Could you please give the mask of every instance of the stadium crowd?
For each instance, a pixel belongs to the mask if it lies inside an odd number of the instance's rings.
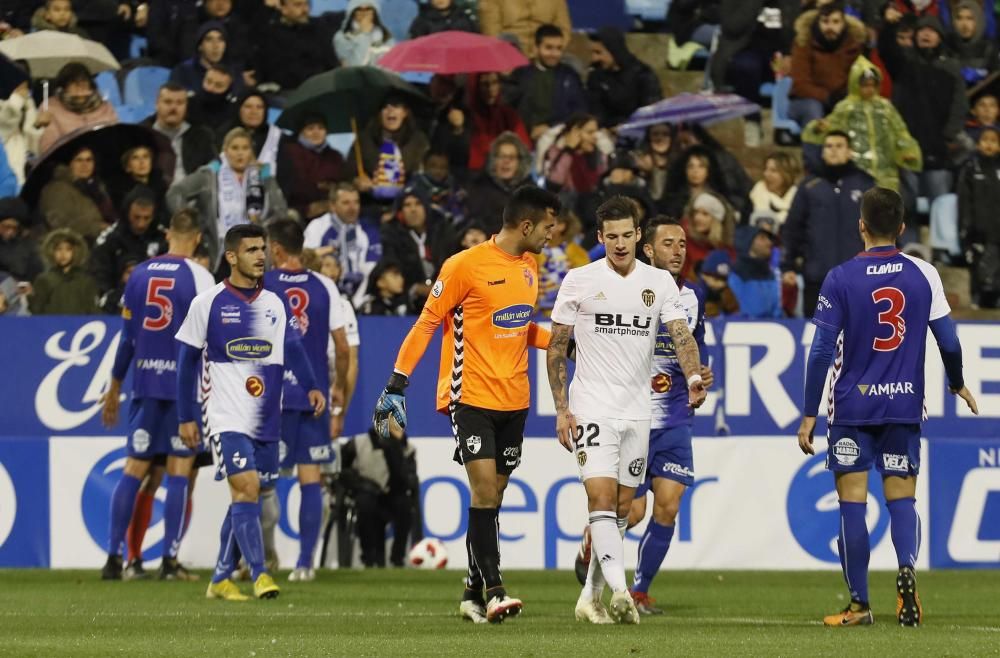
[[[166,251],[165,229],[173,212],[196,208],[204,236],[196,257],[220,278],[225,274],[219,239],[233,225],[292,217],[304,226],[310,267],[331,275],[360,315],[418,314],[445,259],[499,231],[503,205],[515,188],[530,182],[558,192],[567,209],[540,258],[540,313],[548,313],[565,272],[604,254],[596,240],[594,209],[613,194],[632,198],[645,218],[661,213],[681,219],[688,233],[687,280],[705,291],[709,316],[775,318],[811,315],[825,273],[863,248],[857,229],[861,193],[877,183],[903,193],[910,227],[901,241],[904,250],[939,264],[969,268],[973,304],[995,309],[1000,288],[1000,222],[993,213],[1000,198],[1000,96],[997,16],[993,3],[968,0],[667,0],[666,22],[643,27],[669,33],[671,68],[705,67],[705,87],[769,105],[768,83],[791,79],[787,111],[798,127],[777,129],[774,150],[760,158],[761,114],[745,117],[744,148],[729,150],[700,124],[688,122],[651,124],[637,140],[616,130],[637,109],[663,99],[660,76],[630,50],[625,33],[611,26],[589,32],[589,63],[566,52],[573,29],[566,0],[394,0],[350,0],[341,11],[313,15],[309,0],[6,0],[0,13],[0,38],[4,43],[44,29],[77,34],[105,44],[127,71],[141,65],[170,69],[146,117],[120,105],[83,62],[66,61],[51,79],[33,73],[31,61],[0,61],[0,312],[19,314],[120,313],[123,288],[134,265]],[[337,68],[373,66],[405,40],[448,30],[479,32],[513,42],[531,61],[513,71],[432,77],[421,95],[372,88],[381,100],[371,116],[358,116],[352,146],[343,154],[329,144],[330,124],[324,113],[299,113],[290,131],[273,123],[294,92],[312,77]],[[111,146],[75,136],[94,126],[134,122],[158,136],[156,144],[115,137]],[[396,25],[399,15],[415,15],[410,25]]]

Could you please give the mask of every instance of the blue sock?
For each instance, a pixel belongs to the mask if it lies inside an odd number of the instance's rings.
[[[231,575],[235,568],[235,553],[236,539],[233,532],[232,519],[232,507],[230,506],[224,519],[220,533],[220,550],[212,580],[213,583],[218,583],[231,577]]]
[[[141,485],[141,479],[124,473],[112,493],[110,508],[110,520],[108,553],[114,555],[122,555],[124,548],[125,535],[130,522],[135,502],[136,495]]]
[[[868,604],[868,570],[870,555],[869,535],[866,523],[866,503],[840,501],[840,511],[841,521],[838,542],[842,547],[842,561],[845,579],[849,589],[852,600]]]
[[[164,540],[165,554],[170,558],[176,558],[179,550],[180,536],[184,525],[189,481],[187,477],[181,476],[166,476],[166,487],[167,491],[164,514],[165,531]]]
[[[668,551],[674,531],[675,525],[661,525],[650,519],[639,546],[638,561],[632,591],[647,593],[654,577],[658,571]]]
[[[890,519],[891,538],[896,552],[899,568],[906,567],[914,568],[920,545],[921,526],[919,517],[915,508],[915,499],[911,497],[899,499],[887,502]]]
[[[301,493],[299,517],[300,552],[296,567],[307,568],[312,567],[313,553],[319,534],[323,510],[322,488],[320,483],[311,483],[300,486],[300,495]]]
[[[250,567],[252,578],[255,582],[259,575],[266,572],[264,564],[265,555],[260,517],[260,506],[258,502],[250,503],[232,503],[232,524],[237,543],[245,561]]]

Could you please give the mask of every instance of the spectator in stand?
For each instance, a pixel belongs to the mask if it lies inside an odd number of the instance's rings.
[[[98,175],[94,153],[90,148],[83,146],[74,152],[68,165],[59,165],[55,168],[52,179],[42,188],[37,209],[49,229],[67,228],[91,242],[116,220],[115,208],[104,184]]]
[[[83,267],[88,257],[87,245],[80,235],[68,228],[61,228],[50,232],[43,242],[41,250],[49,268],[34,280],[29,298],[29,307],[33,315],[79,315],[98,313],[97,299],[98,291],[94,279]]]
[[[762,179],[755,184],[750,193],[750,199],[754,211],[768,212],[776,218],[779,226],[785,221],[789,209],[797,191],[796,183],[801,175],[801,168],[797,159],[782,150],[770,153],[765,160]]]
[[[334,51],[332,34],[324,22],[310,17],[309,0],[280,0],[279,11],[266,25],[262,26],[256,39],[257,44],[256,61],[254,69],[258,86],[268,88],[268,92],[280,90],[292,91],[312,76],[334,68],[338,65],[337,57]]]
[[[522,185],[530,183],[531,157],[528,149],[515,133],[505,131],[492,144],[486,167],[483,171],[469,186],[466,216],[479,223],[485,228],[487,235],[498,233],[502,226],[502,211],[514,191]]]
[[[835,1],[802,13],[795,22],[795,39],[791,54],[791,76],[793,81],[788,115],[802,126],[829,113],[837,103],[847,95],[849,72],[854,61],[861,54],[867,39],[866,28],[859,19],[846,15],[842,2]]]
[[[148,146],[136,146],[125,151],[121,157],[122,172],[117,176],[109,177],[109,192],[115,207],[125,210],[125,203],[135,190],[139,189],[143,191],[143,199],[147,194],[152,196],[155,207],[154,223],[161,227],[168,226],[170,217],[166,210],[165,198],[167,186],[162,173],[155,167],[153,152]],[[120,220],[115,224],[121,224]]]
[[[709,253],[702,263],[693,285],[699,295],[705,301],[705,318],[731,317],[739,315],[741,309],[738,300],[728,284],[729,279],[732,269],[730,252],[726,250],[716,250]]]
[[[638,108],[661,100],[663,95],[659,80],[651,67],[640,60],[627,49],[624,33],[613,27],[603,27],[590,36],[591,68],[587,81],[588,106],[602,127],[613,127],[624,122]]]
[[[804,281],[802,309],[805,315],[810,318],[815,310],[821,285],[829,270],[865,249],[857,228],[862,194],[876,183],[874,179],[851,162],[851,144],[849,135],[840,131],[830,131],[824,138],[822,156],[824,167],[822,171],[806,177],[800,186],[782,229],[781,236],[785,252],[782,267],[784,284],[791,286],[796,284],[796,273],[801,273]]]
[[[456,76],[434,74],[427,89],[433,106],[432,116],[426,132],[430,137],[431,149],[448,154],[449,161],[463,178],[467,171],[470,147],[471,128],[468,110]]]
[[[6,100],[0,100],[0,144],[6,152],[8,162],[17,179],[19,186],[24,184],[26,165],[29,159],[39,151],[39,141],[45,127],[51,119],[50,113],[46,111],[39,112],[30,92],[30,86],[27,80],[17,85]]]
[[[355,307],[359,307],[368,289],[370,275],[382,253],[378,228],[360,220],[361,202],[359,191],[350,182],[341,182],[329,189],[329,212],[309,222],[304,231],[304,246],[314,250],[320,258],[331,255],[338,260],[341,272],[337,280],[341,292]]]
[[[446,153],[430,150],[425,154],[421,171],[415,175],[412,181],[412,185],[430,204],[433,211],[439,214],[455,226],[463,223],[467,198],[465,190],[458,184],[455,178],[450,172],[450,164]]]
[[[431,211],[428,203],[414,188],[408,187],[396,198],[394,219],[382,226],[381,232],[382,262],[398,263],[404,278],[407,292],[413,311],[419,312],[431,290],[431,286],[445,260],[458,251],[458,240],[452,225]]]
[[[711,251],[722,250],[728,254],[730,261],[735,254],[733,246],[735,223],[732,210],[721,196],[709,191],[701,191],[693,198],[684,210],[681,222],[687,235],[687,256],[682,277],[692,281],[694,274],[698,272],[701,264]]]
[[[666,196],[672,151],[674,130],[673,125],[666,123],[652,125],[646,129],[645,136],[639,147],[633,154],[641,176],[646,182],[647,191],[657,208],[662,208],[666,206],[668,200]]]
[[[19,192],[20,186],[16,175],[9,163],[4,147],[0,144],[0,196],[5,197],[10,196],[14,196]]]
[[[195,44],[195,52],[190,58],[175,66],[171,72],[170,81],[180,85],[191,92],[195,92],[203,87],[203,80],[209,68],[217,66],[225,68],[231,72],[233,77],[232,90],[236,93],[242,93],[244,85],[241,69],[235,68],[226,56],[229,39],[225,26],[220,21],[208,21],[198,28]]]
[[[17,197],[0,198],[0,272],[7,272],[18,282],[31,282],[42,272],[43,268],[38,252],[38,246],[27,229],[29,209],[23,200]]]
[[[480,172],[486,164],[491,144],[503,132],[512,132],[520,138],[526,147],[531,148],[531,141],[524,123],[515,109],[504,101],[501,94],[502,85],[500,75],[496,73],[481,73],[468,76],[468,103],[471,132],[469,137],[468,168],[471,172]]]
[[[722,187],[718,191],[722,192],[735,211],[744,217],[749,215],[749,203],[748,194],[753,185],[752,180],[738,159],[720,143],[700,124],[688,124],[679,126],[674,138],[680,151],[699,144],[708,151],[717,166],[712,175],[719,174]]]
[[[794,22],[799,13],[800,0],[722,0],[720,32],[717,47],[710,61],[710,80],[715,91],[732,90],[751,101],[763,103],[759,90],[763,83],[774,79],[772,61],[776,53],[788,54],[794,35]],[[751,118],[744,125],[747,146],[758,146],[761,137],[759,119],[755,121]]]
[[[71,0],[46,0],[43,6],[39,7],[34,13],[31,20],[32,31],[52,30],[76,35],[88,39],[87,33],[78,26],[78,18],[74,12]]]
[[[534,255],[538,262],[539,296],[536,309],[548,318],[551,314],[558,291],[569,270],[591,263],[588,252],[576,242],[582,230],[581,219],[569,211],[559,215],[550,238],[540,253]]]
[[[536,38],[538,28],[547,25],[556,27],[564,39],[569,39],[572,29],[569,12],[566,0],[479,0],[479,16],[482,33],[491,36],[510,34],[517,38],[526,56],[534,58],[539,42]]]
[[[237,98],[233,93],[233,74],[223,67],[213,66],[206,72],[201,89],[190,98],[188,106],[192,123],[203,125],[212,131],[213,139],[209,142],[214,146],[225,133],[226,127],[232,124],[238,117]]]
[[[973,95],[971,113],[972,117],[966,122],[966,133],[973,139],[977,141],[981,131],[986,128],[995,128],[1000,129],[1000,104],[994,91],[988,88]]]
[[[517,69],[512,74],[508,102],[517,109],[532,139],[537,141],[552,126],[565,122],[573,114],[587,111],[587,100],[583,85],[576,70],[561,61],[566,43],[565,33],[557,26],[545,23],[539,27],[533,36],[536,50],[532,63]],[[516,1],[507,5],[519,5]]]
[[[389,92],[383,101],[379,112],[358,135],[357,142],[361,150],[364,174],[355,180],[355,184],[362,193],[372,193],[375,198],[383,201],[395,199],[412,174],[418,172],[423,156],[429,148],[428,138],[417,126],[410,112],[408,100],[400,94]]]
[[[695,53],[704,49],[709,49],[719,28],[721,4],[721,0],[674,0],[668,5],[667,28],[670,38],[668,44],[668,67],[679,71],[686,69]]]
[[[943,42],[944,32],[940,21],[934,16],[923,16],[917,23],[915,47],[903,48],[897,44],[895,36],[898,21],[892,22],[892,11],[885,14],[887,23],[879,36],[879,52],[893,80],[893,101],[920,147],[923,155],[923,171],[919,173],[906,170],[902,175],[903,195],[910,216],[914,213],[917,197],[926,197],[930,202],[953,189],[953,177],[950,169],[954,156],[972,143],[962,129],[969,109],[958,61],[945,50]]]
[[[113,107],[102,98],[86,66],[77,62],[69,62],[61,68],[55,82],[55,95],[49,102],[50,121],[40,138],[39,149],[42,155],[56,142],[66,134],[91,125],[118,123],[118,117]]]
[[[137,187],[131,191],[121,204],[121,219],[106,230],[98,238],[90,257],[90,271],[102,296],[121,287],[123,277],[130,266],[166,252],[167,244],[165,230],[155,221],[157,200],[149,188]]]
[[[997,308],[1000,301],[1000,221],[997,217],[997,210],[1000,206],[1000,133],[994,128],[984,128],[979,135],[976,154],[964,165],[959,176],[958,189],[958,218],[960,241],[970,267],[970,280],[973,302],[982,308]]]
[[[585,195],[595,191],[607,166],[606,158],[597,148],[598,123],[595,116],[581,113],[572,115],[567,121],[555,142],[546,153],[543,169],[546,188],[555,191]]]
[[[267,173],[266,168],[254,168],[251,136],[243,128],[234,128],[226,134],[220,159],[202,167],[179,182],[172,185],[167,192],[167,204],[171,215],[186,207],[196,208],[200,220],[203,242],[207,247],[213,272],[219,267],[222,255],[222,238],[231,227],[241,224],[265,222],[273,218],[284,218],[287,214],[286,202],[275,178]]]
[[[412,313],[406,291],[405,281],[399,265],[389,261],[384,261],[379,263],[372,274],[368,291],[359,309],[359,313],[363,315],[394,316],[404,316]]]
[[[395,43],[393,36],[380,19],[381,6],[379,0],[349,0],[342,25],[334,37],[334,44],[337,56],[343,66],[374,66],[380,58],[390,50]]]
[[[749,242],[739,245],[736,261],[728,278],[728,285],[739,303],[741,317],[752,319],[774,319],[784,317],[780,279],[780,273],[774,265],[772,255],[779,240],[776,233],[773,218],[767,216],[772,222],[760,222],[753,228]]]
[[[349,177],[348,169],[341,154],[327,143],[327,127],[325,117],[321,114],[305,114],[299,124],[298,138],[284,140],[279,151],[277,179],[289,206],[306,222],[327,212],[329,205],[329,192],[332,185]]]
[[[129,58],[129,53],[132,29],[145,29],[148,19],[148,5],[134,0],[86,0],[76,5],[76,13],[80,27],[86,31],[90,39],[104,44],[120,62]]]
[[[899,169],[904,168],[918,172],[922,167],[921,149],[907,128],[906,123],[891,102],[879,95],[880,72],[869,60],[860,56],[852,67],[847,98],[840,102],[829,116],[806,126],[803,134],[804,150],[809,153],[816,148],[813,144],[822,144],[824,135],[831,130],[843,131],[852,136],[852,158],[857,166],[875,178],[877,185],[898,191],[900,186]]]
[[[947,38],[947,44],[958,61],[963,78],[967,86],[975,85],[996,70],[999,64],[997,43],[986,35],[986,23],[982,3],[975,0],[959,0],[952,5],[952,22],[954,31]]]
[[[170,173],[172,182],[179,182],[188,174],[213,160],[217,151],[214,134],[210,129],[200,125],[193,125],[187,121],[188,109],[188,94],[182,86],[169,82],[160,87],[157,98],[155,114],[145,119],[141,124],[151,128],[169,139],[174,156],[174,171]]]
[[[189,12],[189,16],[182,22],[178,33],[180,37],[180,51],[186,58],[195,55],[199,48],[198,36],[205,25],[211,22],[218,23],[224,28],[226,36],[225,60],[232,65],[234,71],[243,71],[246,65],[252,61],[253,41],[249,24],[240,16],[234,12],[234,0],[203,0],[195,12]],[[249,86],[254,86],[253,71],[244,71],[244,83]]]
[[[469,249],[486,241],[489,237],[482,226],[475,222],[468,224],[461,234],[459,246],[461,250]]]
[[[430,0],[421,6],[419,15],[414,19],[409,29],[409,38],[416,38],[445,31],[452,31],[479,32],[478,22],[472,8],[458,6],[455,0]]]
[[[591,194],[584,196],[577,205],[581,216],[588,219],[596,218],[596,211],[602,203],[615,196],[623,196],[635,201],[640,213],[640,222],[656,214],[655,205],[648,193],[645,181],[641,176],[641,172],[633,154],[627,151],[618,151],[608,162],[608,166],[597,189]],[[585,235],[583,242],[586,247],[594,246],[596,238],[596,225],[589,220],[583,226]]]
[[[165,68],[171,68],[194,53],[194,44],[190,42],[197,32],[197,26],[204,22],[198,0],[149,0],[148,24],[157,27],[146,31],[147,43],[146,55]]]
[[[707,190],[724,197],[725,191],[725,184],[713,154],[710,150],[700,145],[694,145],[685,150],[671,167],[665,195],[666,203],[661,209],[662,213],[674,217],[680,217],[691,200]]]
[[[242,128],[250,134],[252,142],[254,156],[257,163],[269,167],[269,172],[272,176],[276,175],[278,167],[278,153],[283,134],[281,130],[276,126],[267,122],[268,105],[264,95],[258,89],[252,89],[245,92],[239,99],[237,103],[237,118],[229,128]]]

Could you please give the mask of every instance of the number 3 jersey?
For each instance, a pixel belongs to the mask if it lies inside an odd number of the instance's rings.
[[[168,254],[145,261],[136,266],[129,277],[123,296],[123,310],[124,326],[122,340],[134,342],[133,393],[135,397],[168,400],[177,400],[177,345],[174,338],[194,298],[214,285],[214,278],[206,269],[189,259]]]
[[[569,389],[569,407],[572,412],[586,417],[626,420],[650,420],[651,414],[650,374],[659,324],[687,318],[676,283],[668,273],[637,261],[632,272],[623,277],[612,269],[605,258],[588,265],[570,270],[560,287],[551,317],[553,322],[573,326],[577,347],[576,370]]]
[[[241,291],[231,286],[227,280],[196,297],[176,337],[180,341],[198,349],[205,349],[205,377],[209,389],[206,396],[207,421],[211,435],[227,432],[241,433],[260,441],[277,441],[279,437],[284,356],[286,341],[301,340],[295,317],[288,312],[284,300],[274,293],[259,287],[249,298]]]
[[[665,326],[661,324],[657,335],[654,353],[651,378],[652,398],[652,429],[663,429],[692,424],[695,410],[689,406],[689,395],[685,377],[669,334]],[[704,302],[698,295],[695,289],[685,286],[680,289],[680,304],[686,315],[687,323],[703,357],[701,362],[705,362],[704,333]]]
[[[950,311],[939,275],[931,264],[903,254],[894,248],[880,247],[860,254],[830,271],[822,286],[813,320],[814,324],[839,333],[832,369],[828,402],[828,421],[835,425],[906,424],[919,423],[923,420],[925,348],[929,322],[948,315]]]

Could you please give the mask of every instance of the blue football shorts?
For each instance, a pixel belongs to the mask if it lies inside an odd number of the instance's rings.
[[[833,425],[828,427],[828,445],[826,463],[828,469],[835,472],[851,472],[868,471],[874,466],[879,473],[901,477],[914,476],[919,473],[921,428],[919,424],[884,424],[882,425],[850,426]]]
[[[215,452],[217,469],[215,479],[220,480],[248,471],[256,470],[262,487],[274,486],[279,475],[278,452],[278,441],[260,441],[252,439],[246,434],[234,432],[223,432],[212,437],[213,448]]]
[[[281,443],[283,444],[280,448],[281,468],[289,469],[298,464],[322,464],[331,462],[334,457],[330,437],[330,417],[328,411],[316,417],[312,411],[296,410],[287,410],[282,412],[281,425]]]
[[[694,485],[692,437],[692,425],[682,425],[673,427],[652,430],[650,436],[648,466],[645,480],[637,489],[635,494],[638,499],[651,489],[653,478],[667,478],[689,487]]]
[[[160,455],[186,457],[195,455],[197,451],[189,448],[184,444],[179,435],[179,425],[176,401],[151,398],[133,398],[129,407],[128,424],[127,453],[129,457],[142,460],[151,460]]]

